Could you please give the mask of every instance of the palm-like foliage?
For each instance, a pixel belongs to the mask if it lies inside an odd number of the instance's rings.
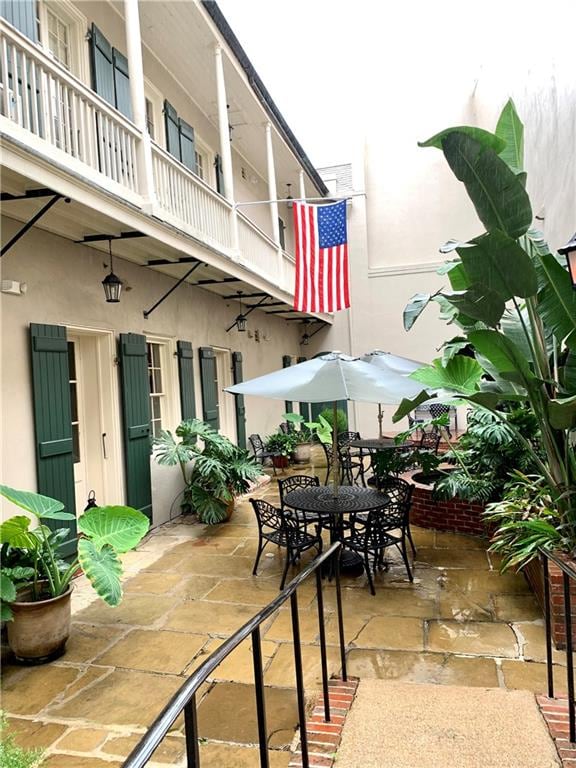
[[[216,431],[207,423],[197,419],[181,422],[176,431],[176,438],[170,431],[163,431],[160,438],[155,440],[155,457],[159,464],[167,466],[179,466],[186,486],[182,507],[184,511],[196,511],[203,522],[210,524],[222,522],[226,517],[226,509],[234,495],[246,493],[250,485],[261,473],[259,466],[247,452],[237,447],[227,438]]]

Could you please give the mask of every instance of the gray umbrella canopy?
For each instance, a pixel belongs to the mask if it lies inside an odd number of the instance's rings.
[[[418,383],[397,372],[386,370],[360,359],[337,352],[333,352],[232,386],[225,389],[230,393],[265,397],[273,399],[309,402],[320,402],[344,400],[373,403],[397,404],[404,398],[413,398],[423,389]]]

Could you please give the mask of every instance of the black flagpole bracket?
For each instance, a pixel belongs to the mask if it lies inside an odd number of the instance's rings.
[[[5,244],[0,251],[0,257],[3,257],[41,218],[61,199],[65,199],[65,203],[71,203],[70,198],[65,198],[61,194],[52,192],[48,190],[39,190],[37,191],[31,190],[37,194],[26,194],[22,196],[15,196],[3,197],[4,202],[27,199],[31,199],[37,197],[43,197],[48,195],[52,195],[51,199]]]
[[[198,261],[185,273],[185,275],[178,280],[150,309],[143,312],[144,319],[148,319],[151,313],[166,300],[172,293],[175,290],[192,274],[197,268],[201,266],[202,262]]]

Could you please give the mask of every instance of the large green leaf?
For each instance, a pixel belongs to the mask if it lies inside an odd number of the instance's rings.
[[[40,519],[69,520],[74,519],[75,516],[69,513],[63,512],[64,506],[62,502],[34,492],[18,490],[4,485],[0,485],[0,494],[22,508]]]
[[[565,430],[571,429],[576,427],[576,395],[563,399],[553,399],[548,402],[548,412],[551,425],[556,429]]]
[[[552,254],[547,251],[547,246],[543,241],[535,242],[531,239],[532,247],[532,252],[536,261],[536,269],[539,281],[538,304],[538,311],[541,316],[546,329],[552,332],[558,342],[563,342],[571,349],[576,349],[576,292],[573,288],[568,273]]]
[[[464,183],[478,215],[488,231],[501,230],[516,239],[527,231],[532,221],[532,212],[529,198],[522,184],[499,156],[491,149],[484,146],[467,135],[459,132],[451,132],[442,141],[443,150],[448,163],[458,179]]]
[[[404,310],[403,317],[404,327],[406,331],[410,330],[422,312],[429,303],[432,297],[431,294],[415,294],[406,306]]]
[[[515,311],[507,310],[503,316],[500,323],[500,331],[517,346],[526,360],[532,362],[532,350],[528,339],[523,328],[526,328],[532,340],[532,332],[528,313],[525,307],[521,309],[523,324]]]
[[[122,574],[122,566],[116,553],[110,545],[106,544],[99,549],[95,547],[94,543],[88,539],[80,538],[78,542],[78,559],[82,569],[99,596],[110,606],[117,606],[122,600],[122,591],[120,578]]]
[[[393,422],[396,423],[405,417],[417,408],[421,404],[435,397],[429,394],[426,390],[422,390],[414,399],[403,398],[398,408],[393,416]]]
[[[452,133],[456,132],[467,135],[485,147],[490,148],[497,153],[504,151],[506,147],[505,139],[481,128],[470,126],[456,126],[444,130],[436,134],[424,142],[418,142],[418,147],[434,147],[442,150],[443,140]]]
[[[470,332],[468,336],[469,340],[482,356],[486,357],[504,379],[511,374],[519,374],[523,382],[527,388],[535,379],[527,361],[523,355],[521,349],[512,341],[501,333],[494,330],[480,330]]]
[[[130,507],[120,506],[107,506],[88,509],[78,520],[78,529],[93,542],[97,550],[105,546],[111,546],[117,553],[124,553],[134,548],[148,531],[149,527],[149,521],[143,513]]]
[[[11,602],[15,600],[16,596],[16,587],[10,577],[5,573],[0,572],[0,600],[7,602]]]
[[[10,518],[0,525],[0,544],[7,544],[15,548],[24,549],[35,551],[41,548],[40,540],[34,534],[29,531],[30,522],[30,518],[22,515],[18,515]]]
[[[515,296],[525,298],[536,294],[538,287],[537,275],[530,257],[518,243],[503,232],[496,230],[471,240],[472,247],[463,247],[457,249],[467,274],[472,283],[480,283],[498,294],[506,301]]]
[[[437,270],[437,274],[447,274],[453,291],[464,291],[470,287],[471,282],[460,259],[447,262]]]
[[[513,100],[510,98],[501,112],[496,128],[496,135],[505,142],[504,148],[500,150],[496,150],[500,156],[515,173],[522,171],[523,167],[524,147],[524,127],[517,113]]]
[[[432,389],[444,389],[461,394],[472,394],[478,390],[478,384],[483,373],[482,368],[474,358],[459,356],[453,357],[444,367],[440,358],[433,361],[432,365],[422,367],[411,373],[410,377]]]
[[[505,303],[503,298],[498,294],[486,286],[478,284],[473,284],[467,291],[447,293],[449,292],[443,292],[442,296],[451,304],[467,316],[476,320],[479,320],[490,326],[496,326],[500,320],[505,310]]]

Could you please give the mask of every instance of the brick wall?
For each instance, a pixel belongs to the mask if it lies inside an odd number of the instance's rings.
[[[562,571],[553,562],[549,561],[549,578],[551,609],[551,621],[552,637],[556,648],[564,650],[566,646],[566,635],[564,617],[564,600]],[[544,614],[544,592],[543,571],[540,561],[533,561],[523,570]],[[576,580],[570,580],[570,596],[572,623],[572,642],[576,648]]]

